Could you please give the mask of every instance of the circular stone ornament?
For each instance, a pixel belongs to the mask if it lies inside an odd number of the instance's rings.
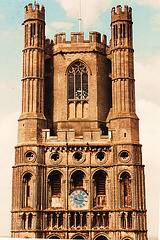
[[[122,150],[119,154],[120,161],[125,162],[129,162],[131,158],[131,156],[130,152],[126,150]]]
[[[75,163],[79,163],[80,164],[84,162],[85,160],[85,154],[84,154],[80,151],[78,151],[73,154],[73,159]]]
[[[33,150],[28,150],[25,154],[25,161],[28,162],[34,162],[36,158],[36,156],[35,152],[31,151]]]
[[[59,164],[61,162],[62,158],[61,154],[56,152],[52,152],[54,153],[51,153],[50,157],[52,164]]]
[[[107,157],[106,153],[102,151],[98,151],[95,156],[95,159],[98,164],[102,164],[106,163],[107,159]]]

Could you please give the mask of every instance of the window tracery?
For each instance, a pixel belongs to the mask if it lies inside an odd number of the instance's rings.
[[[87,118],[88,116],[88,71],[86,67],[82,62],[78,61],[76,61],[70,68],[68,72],[68,96],[69,112],[68,117],[71,118]]]
[[[68,90],[69,88],[68,97],[70,99],[88,99],[88,71],[84,64],[79,61],[77,61],[70,69],[68,73]]]

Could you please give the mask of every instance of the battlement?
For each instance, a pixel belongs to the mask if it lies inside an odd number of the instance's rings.
[[[64,43],[62,44],[73,43],[97,43],[105,45],[107,45],[107,39],[106,35],[103,35],[102,40],[101,42],[101,34],[97,32],[89,32],[89,40],[84,40],[84,33],[82,32],[72,32],[71,35],[71,41],[66,41],[66,34],[64,33],[59,33],[55,35],[54,44],[59,44]]]
[[[31,19],[36,19],[43,20],[44,22],[45,18],[45,9],[43,5],[41,5],[41,9],[39,5],[39,4],[36,3],[34,8],[32,5],[32,3],[31,3],[29,4],[27,5],[29,6],[25,6],[25,21]]]
[[[112,8],[111,15],[111,21],[112,23],[119,20],[125,20],[132,21],[132,8],[127,6],[126,4],[124,7],[124,11],[122,10],[122,6],[120,5],[119,4],[115,10],[115,7]]]
[[[88,142],[96,143],[97,145],[100,144],[102,145],[102,141],[104,145],[105,145],[111,141],[113,137],[113,131],[111,130],[108,131],[108,135],[101,135],[101,131],[100,129],[88,130],[84,131],[82,136],[77,136],[75,135],[75,131],[74,129],[66,130],[58,130],[56,136],[51,136],[50,133],[50,129],[43,129],[42,132],[43,143],[59,143],[56,145],[60,145],[60,141],[62,143],[66,142],[75,143],[78,145],[83,143]]]

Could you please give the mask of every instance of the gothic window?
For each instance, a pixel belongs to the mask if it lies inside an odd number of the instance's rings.
[[[88,99],[88,73],[87,69],[84,64],[79,61],[78,61],[73,64],[68,73],[68,98],[71,99]]]
[[[22,189],[22,207],[29,207],[31,204],[31,180],[32,176],[31,173],[26,173],[23,178]]]
[[[129,173],[125,172],[123,173],[122,173],[120,178],[121,192],[121,207],[131,207],[131,181]]]

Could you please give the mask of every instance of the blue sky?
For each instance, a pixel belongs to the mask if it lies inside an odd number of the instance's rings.
[[[158,236],[158,213],[160,190],[160,179],[159,175],[160,163],[159,159],[160,153],[160,99],[159,95],[160,83],[160,46],[159,42],[160,36],[160,0],[82,0],[82,29],[85,33],[85,38],[88,39],[88,32],[94,30],[107,35],[109,45],[110,37],[110,11],[112,7],[119,4],[131,6],[133,10],[135,63],[136,95],[137,112],[140,119],[140,128],[141,142],[143,146],[143,161],[146,166],[146,179],[148,219],[149,236]],[[21,86],[22,64],[23,34],[23,28],[22,24],[24,17],[24,6],[33,1],[25,0],[1,0],[0,3],[0,132],[1,159],[0,178],[0,191],[1,195],[0,204],[0,236],[10,236],[10,225],[11,187],[11,167],[14,163],[14,145],[16,145],[17,122],[21,109]],[[44,4],[46,11],[46,36],[53,39],[54,34],[60,32],[67,32],[67,39],[70,39],[70,32],[78,31],[78,12],[79,0],[39,0],[39,4]]]

